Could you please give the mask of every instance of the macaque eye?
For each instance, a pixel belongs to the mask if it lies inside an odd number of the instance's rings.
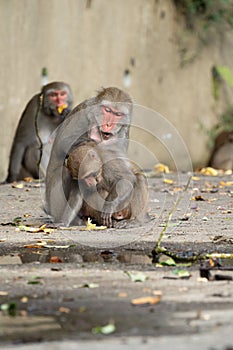
[[[84,178],[84,180],[91,178],[95,178],[99,175],[98,174],[97,172],[92,172],[94,173],[91,173]]]
[[[60,95],[63,96],[67,95],[67,92],[66,91],[62,91],[61,90]]]
[[[125,114],[121,112],[118,112],[114,113],[114,114],[119,117],[123,117],[124,115]]]
[[[111,113],[112,111],[109,107],[105,107],[105,111],[108,113]]]
[[[49,92],[49,97],[56,97],[57,94],[55,92],[51,92],[50,94]]]

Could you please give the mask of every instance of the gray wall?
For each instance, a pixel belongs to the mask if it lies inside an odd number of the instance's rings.
[[[39,91],[41,82],[40,77],[42,67],[47,67],[49,72],[49,81],[64,80],[72,86],[75,104],[90,96],[101,86],[115,85],[124,89],[130,93],[137,104],[145,106],[158,112],[178,130],[189,150],[194,165],[204,165],[210,153],[206,145],[207,136],[200,128],[200,123],[209,129],[216,121],[216,116],[232,100],[232,92],[226,89],[218,102],[212,98],[211,67],[215,64],[228,65],[233,71],[233,45],[232,32],[226,28],[223,35],[212,33],[207,44],[202,45],[197,37],[188,33],[185,29],[182,18],[177,14],[172,0],[17,0],[0,0],[0,28],[1,32],[0,51],[1,80],[0,97],[0,109],[2,124],[0,129],[1,157],[1,166],[0,179],[5,178],[12,139],[21,113],[30,97]],[[159,161],[170,162],[168,154],[154,140],[150,141],[147,135],[138,135],[138,130],[133,130],[132,137],[144,145],[140,151],[135,151],[134,147],[130,147],[130,155],[146,167],[153,167],[154,159],[147,155],[152,152]],[[128,88],[124,84],[124,73],[127,68],[131,74],[131,84]],[[137,125],[138,118],[143,121],[144,115],[136,115],[134,121]],[[181,65],[185,58],[187,65]],[[187,52],[183,58],[181,52]],[[156,129],[156,122],[151,127]]]

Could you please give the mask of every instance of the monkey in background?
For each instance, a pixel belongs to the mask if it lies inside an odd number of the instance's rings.
[[[26,176],[30,176],[35,178],[39,178],[39,165],[40,155],[42,151],[41,147],[43,147],[50,139],[50,137],[54,130],[60,125],[71,110],[73,101],[71,90],[68,84],[61,82],[53,82],[43,86],[41,93],[37,94],[28,102],[19,122],[17,128],[11,150],[7,177],[6,182],[11,182],[21,180]],[[48,164],[48,159],[44,158],[44,164]],[[49,154],[45,155],[48,158]]]
[[[223,131],[216,137],[214,146],[209,162],[209,166],[210,166],[217,169],[228,170],[233,170],[233,131]]]
[[[94,142],[90,141],[79,146],[73,150],[68,156],[65,164],[71,175],[73,181],[73,189],[70,193],[67,203],[68,210],[65,210],[62,220],[64,224],[68,226],[79,215],[92,218],[99,224],[109,227],[115,227],[114,219],[118,221],[121,220],[136,220],[138,224],[144,222],[147,217],[147,210],[148,192],[146,179],[140,168],[126,158],[119,151],[113,158],[111,153],[101,144],[98,145]],[[79,189],[82,196],[82,201],[76,200]]]
[[[71,191],[76,191],[76,199],[77,207],[82,201],[82,197],[78,188],[74,190],[73,181],[69,171],[64,165],[67,154],[84,142],[92,140],[105,146],[109,154],[116,152],[121,152],[126,155],[128,147],[128,140],[133,104],[131,97],[126,93],[120,89],[115,87],[108,87],[100,90],[96,96],[86,100],[80,104],[72,111],[67,119],[60,126],[53,144],[45,181],[45,210],[50,216],[54,222],[59,223],[61,222],[65,209],[68,210],[67,205],[67,200],[73,192]],[[69,216],[67,217],[72,217],[72,209]]]

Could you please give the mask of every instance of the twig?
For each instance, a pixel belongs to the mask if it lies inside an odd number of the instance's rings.
[[[165,225],[160,234],[156,247],[153,249],[155,249],[159,248],[164,235],[166,231],[171,220],[173,214],[180,202],[183,196],[183,195],[187,190],[189,186],[191,180],[191,176],[190,176],[182,194],[179,196],[173,207],[169,213],[168,220],[167,220]]]

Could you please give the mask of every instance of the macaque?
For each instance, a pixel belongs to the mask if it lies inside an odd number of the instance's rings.
[[[70,199],[72,191],[76,192],[75,200],[78,207],[82,202],[82,197],[80,192],[79,185],[75,185],[70,173],[64,165],[67,154],[84,142],[93,140],[97,143],[101,143],[107,151],[108,156],[115,157],[118,151],[126,155],[128,144],[129,130],[133,105],[131,97],[126,93],[115,87],[102,88],[96,96],[86,100],[77,106],[59,128],[52,149],[50,159],[47,170],[46,179],[45,202],[45,209],[55,223],[61,223],[65,208],[67,210],[67,200]]]
[[[233,132],[227,131],[223,131],[216,137],[215,142],[214,148],[210,159],[209,164],[212,167],[217,169],[228,170],[233,170]]]
[[[113,218],[118,221],[125,219],[131,220],[136,219],[138,223],[144,221],[146,217],[148,191],[145,177],[139,168],[133,163],[119,153],[117,158],[109,157],[109,151],[104,148],[102,144],[97,145],[93,142],[89,142],[79,146],[71,152],[68,156],[65,164],[68,169],[73,180],[76,180],[76,187],[79,187],[83,200],[82,204],[75,200],[76,194],[75,190],[70,193],[70,197],[67,204],[72,210],[72,215],[69,216],[70,210],[64,212],[63,221],[67,226],[79,215],[93,218],[98,224],[102,224],[108,227],[114,226]],[[120,188],[116,188],[119,184]]]
[[[11,182],[21,180],[26,176],[30,176],[35,178],[39,178],[39,163],[44,146],[47,142],[51,142],[53,141],[49,138],[56,128],[60,125],[71,110],[72,106],[72,95],[71,90],[68,84],[61,82],[53,82],[44,86],[41,92],[33,97],[28,103],[22,115],[17,128],[11,150],[8,174],[6,182]],[[48,163],[48,159],[44,160],[44,164]]]

